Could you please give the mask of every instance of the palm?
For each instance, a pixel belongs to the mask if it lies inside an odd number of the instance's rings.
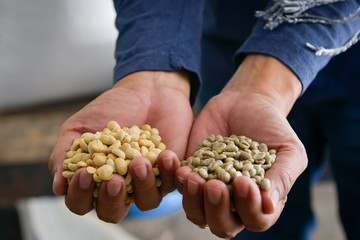
[[[297,137],[284,117],[262,96],[254,95],[240,95],[235,92],[228,91],[213,98],[204,108],[195,123],[190,138],[188,155],[192,154],[198,144],[210,134],[219,134],[225,136],[230,136],[231,134],[244,135],[257,141],[267,143],[271,148],[280,149],[290,143],[297,141]]]
[[[114,88],[104,93],[66,121],[63,125],[49,163],[50,171],[55,175],[53,187],[54,193],[60,195],[66,194],[66,204],[71,211],[81,215],[89,212],[92,208],[91,202],[94,183],[91,176],[83,169],[78,170],[67,188],[65,180],[61,175],[63,161],[74,139],[80,137],[82,133],[101,131],[111,119],[117,121],[121,127],[148,124],[159,129],[162,140],[170,151],[163,151],[158,158],[158,163],[160,171],[160,177],[163,183],[159,191],[157,187],[151,164],[146,158],[140,158],[134,159],[129,166],[135,191],[134,195],[137,206],[142,210],[154,209],[160,202],[163,195],[174,189],[173,180],[173,173],[180,164],[177,156],[184,158],[188,138],[192,123],[192,112],[187,95],[182,91],[169,85],[155,85],[152,81],[137,77],[121,81]],[[112,179],[101,184],[97,209],[98,217],[104,221],[119,222],[127,213],[129,206],[124,203],[126,192],[124,178],[114,174]],[[145,172],[148,177],[144,179],[135,174]],[[161,76],[169,76],[167,73]],[[146,73],[140,76],[147,76]]]
[[[192,122],[192,114],[189,102],[184,95],[168,88],[164,89],[159,89],[155,95],[148,91],[140,89],[137,91],[130,89],[116,88],[108,91],[103,94],[80,111],[71,118],[64,124],[63,131],[71,132],[79,135],[85,131],[95,132],[103,129],[106,125],[108,121],[113,120],[117,121],[122,126],[142,125],[146,123],[159,129],[161,135],[167,147],[176,153],[182,158],[184,156],[189,132]]]

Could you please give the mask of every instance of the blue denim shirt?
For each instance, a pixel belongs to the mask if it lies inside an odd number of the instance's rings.
[[[360,29],[360,18],[342,24],[300,23],[283,23],[271,30],[264,29],[266,22],[263,18],[254,18],[255,11],[267,9],[275,3],[267,0],[248,1],[230,0],[226,1],[214,0],[114,0],[115,7],[117,14],[116,23],[119,33],[115,51],[116,65],[114,71],[114,82],[131,73],[143,70],[168,70],[185,69],[191,73],[191,102],[194,102],[201,83],[201,39],[210,36],[233,44],[236,48],[234,52],[235,66],[239,64],[246,53],[262,53],[270,55],[278,59],[288,66],[301,80],[305,92],[317,75],[328,63],[333,56],[317,56],[314,51],[307,47],[305,43],[309,43],[316,47],[335,48],[342,46]],[[315,7],[308,9],[305,13],[311,15],[325,17],[331,19],[342,19],[355,11],[360,5],[359,0],[347,0]],[[333,94],[322,91],[324,96]],[[330,92],[339,88],[330,88]],[[331,86],[336,83],[325,84]]]

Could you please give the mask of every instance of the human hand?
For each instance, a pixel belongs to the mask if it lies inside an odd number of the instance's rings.
[[[300,83],[297,78],[293,79],[290,70],[275,59],[275,63],[269,66],[270,71],[266,74],[262,74],[258,67],[258,62],[262,69],[268,70],[261,60],[251,57],[246,59],[237,72],[221,93],[210,100],[200,113],[193,126],[190,136],[187,155],[192,155],[199,144],[211,134],[227,136],[233,134],[246,136],[259,142],[264,142],[272,149],[277,150],[276,161],[264,176],[271,180],[271,188],[265,191],[260,189],[250,178],[242,176],[234,179],[233,184],[233,196],[236,212],[231,212],[229,192],[225,184],[219,180],[211,180],[207,182],[198,174],[194,172],[188,167],[181,167],[176,172],[176,184],[179,190],[183,195],[183,206],[188,219],[197,225],[202,226],[208,225],[211,231],[219,237],[226,238],[233,237],[245,227],[251,231],[265,231],[275,223],[284,207],[287,195],[296,179],[306,167],[307,159],[304,147],[286,120],[286,116],[292,104],[292,99],[297,97],[301,89]],[[272,82],[273,76],[281,76],[281,72],[285,75],[283,79],[290,82],[282,82],[278,77],[271,89],[265,83]],[[287,90],[286,94],[279,94],[281,89]],[[260,79],[260,84],[256,81]]]
[[[135,202],[138,208],[142,210],[148,210],[157,207],[165,194],[174,190],[173,175],[175,171],[180,165],[178,158],[182,159],[185,154],[188,136],[191,128],[193,117],[191,107],[189,102],[190,86],[187,75],[182,72],[160,72],[150,71],[130,74],[117,83],[112,89],[107,91],[94,100],[70,118],[63,124],[56,144],[50,158],[49,167],[50,172],[54,175],[53,190],[56,195],[65,195],[65,203],[72,212],[81,215],[85,214],[93,209],[92,202],[92,195],[95,184],[91,175],[87,173],[85,168],[78,170],[73,177],[69,186],[67,187],[66,180],[62,175],[63,168],[62,163],[74,139],[80,137],[83,132],[95,132],[103,129],[110,120],[116,120],[122,127],[136,125],[140,126],[146,123],[159,129],[162,140],[166,145],[168,149],[159,154],[157,161],[159,168],[162,185],[158,190],[150,161],[144,157],[136,158],[128,165],[133,178]],[[119,222],[128,214],[129,204],[125,204],[126,185],[123,176],[115,174],[110,180],[101,183],[96,211],[99,218],[108,222]]]

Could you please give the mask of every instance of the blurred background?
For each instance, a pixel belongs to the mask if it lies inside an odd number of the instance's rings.
[[[164,200],[164,204],[171,204],[172,212],[157,211],[141,214],[136,211],[121,223],[114,225],[101,222],[93,212],[81,217],[73,214],[66,208],[62,197],[55,197],[51,191],[52,177],[47,168],[47,163],[61,125],[65,120],[101,93],[112,86],[113,67],[115,63],[113,55],[117,34],[114,24],[115,14],[111,0],[98,1],[42,0],[0,0],[0,239],[70,239],[152,239],[165,239],[169,240],[182,239],[218,239],[207,230],[201,230],[189,222],[181,208],[181,196],[175,193]],[[313,206],[318,217],[317,228],[314,234],[314,239],[345,239],[337,215],[336,191],[330,177],[326,177],[314,186],[312,190]]]

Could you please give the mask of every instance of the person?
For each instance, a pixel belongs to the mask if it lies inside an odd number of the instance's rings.
[[[296,113],[296,109],[308,110],[306,105],[298,107],[296,102],[301,94],[305,100],[305,91],[321,69],[326,66],[332,57],[345,50],[356,42],[360,26],[358,1],[259,1],[254,2],[209,0],[167,1],[125,1],[115,0],[116,24],[119,31],[115,54],[117,62],[114,72],[114,87],[100,96],[64,123],[50,159],[49,168],[54,177],[53,192],[59,195],[66,195],[66,204],[70,210],[78,214],[85,214],[92,209],[91,200],[94,183],[85,170],[76,172],[69,187],[61,175],[63,158],[73,139],[88,131],[95,131],[104,127],[109,120],[117,120],[122,126],[147,123],[158,128],[168,149],[160,154],[158,160],[163,186],[158,190],[147,159],[141,158],[134,159],[129,166],[135,186],[135,203],[140,210],[156,208],[164,195],[176,188],[183,194],[183,205],[187,218],[196,225],[209,227],[214,234],[223,238],[239,237],[244,240],[247,234],[256,239],[276,231],[271,231],[284,222],[280,216],[288,199],[296,189],[289,194],[296,180],[308,165],[306,150],[299,137],[302,130],[300,118],[309,116]],[[180,167],[179,161],[192,154],[199,143],[210,134],[228,135],[232,134],[245,135],[277,150],[276,164],[266,173],[272,184],[269,190],[261,192],[253,181],[245,177],[237,177],[233,183],[236,213],[231,213],[228,188],[221,181],[215,180],[207,182],[187,167]],[[101,185],[98,204],[96,209],[99,219],[110,222],[119,222],[126,216],[129,206],[124,204],[125,192],[124,178],[115,176]],[[303,239],[310,213],[303,218],[293,218],[301,225],[295,225],[287,232],[281,230],[277,239],[299,238]],[[338,94],[339,88],[330,86],[337,82],[327,78],[319,94],[314,81],[314,96],[333,96],[333,88]],[[194,122],[191,108],[198,94],[202,110]],[[352,218],[356,222],[348,236],[350,240],[356,233],[359,220]],[[262,12],[257,12],[258,20],[252,16],[256,9],[267,9]],[[295,133],[287,118],[290,111],[289,119],[299,133]],[[358,197],[358,193],[345,197],[347,203],[351,196]],[[244,228],[253,232],[267,231],[253,235]],[[334,121],[327,130],[334,130]],[[327,107],[329,117],[333,109]],[[304,183],[309,180],[304,172]],[[353,165],[356,156],[350,159]],[[343,121],[340,114],[337,121]],[[235,62],[230,58],[235,55]],[[348,114],[355,114],[349,109]],[[200,78],[202,82],[200,93]],[[308,200],[305,194],[304,201]]]

